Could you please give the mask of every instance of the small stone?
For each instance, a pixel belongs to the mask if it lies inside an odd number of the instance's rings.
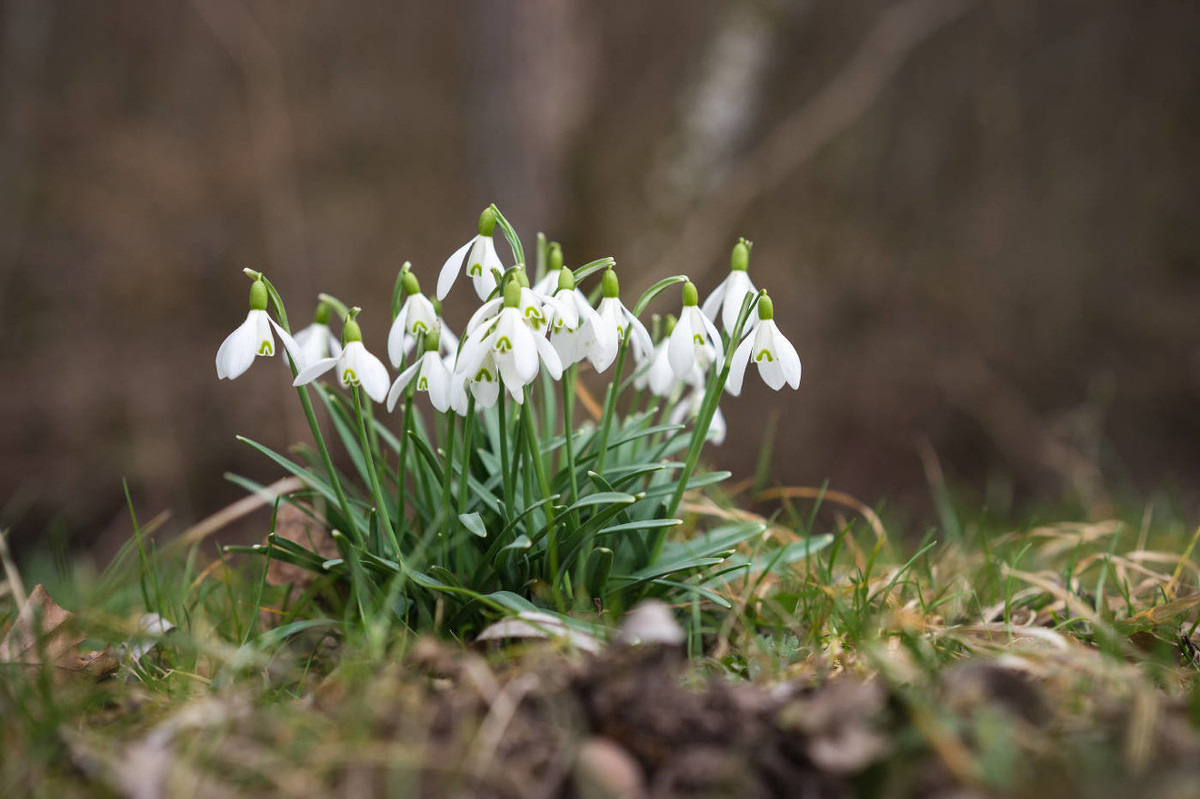
[[[604,737],[592,737],[583,743],[578,752],[574,773],[575,786],[581,799],[638,799],[645,796],[645,777],[641,766],[629,752],[612,740]]]

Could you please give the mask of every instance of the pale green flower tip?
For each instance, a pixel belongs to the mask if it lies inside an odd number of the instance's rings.
[[[690,280],[686,280],[683,285],[682,291],[683,303],[684,307],[689,307],[698,305],[698,292],[695,286]]]
[[[557,270],[562,268],[564,261],[561,247],[558,242],[552,242],[549,244],[548,265],[548,269],[552,271]]]
[[[740,238],[738,242],[733,249],[731,257],[731,271],[747,271],[749,262],[752,243],[744,238]]]
[[[478,226],[478,233],[482,236],[492,236],[497,222],[496,213],[490,206],[483,210],[480,216]]]
[[[614,271],[611,267],[605,271],[602,281],[602,293],[604,298],[617,298],[619,295],[619,281]]]
[[[678,321],[676,317],[672,314],[667,314],[663,323],[663,334],[664,338],[669,337],[673,331]]]
[[[327,302],[321,300],[318,304],[314,313],[314,323],[328,325],[332,311],[332,306]]]
[[[764,290],[760,295],[758,303],[758,314],[761,321],[773,320],[773,303]]]
[[[558,291],[566,290],[570,291],[575,289],[576,283],[573,272],[569,269],[560,268],[558,283]]]
[[[354,317],[357,315],[358,308],[354,308],[346,319],[343,328],[343,345],[355,342],[362,342],[362,336],[360,327]]]
[[[402,289],[406,297],[420,293],[420,285],[418,280],[415,275],[410,271],[404,270],[402,278]]]
[[[509,280],[505,286],[503,303],[504,307],[513,308],[519,307],[520,302],[520,292],[521,286],[517,280]]]
[[[268,291],[265,284],[262,280],[260,275],[252,284],[249,295],[249,305],[251,310],[260,311],[265,311],[268,304]]]
[[[434,329],[424,335],[424,352],[437,352],[440,344],[440,334],[436,327]]]

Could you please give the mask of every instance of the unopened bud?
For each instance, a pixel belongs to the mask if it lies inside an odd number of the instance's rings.
[[[617,298],[619,295],[619,282],[614,270],[610,267],[605,273],[602,279],[602,293],[604,298]]]
[[[684,308],[698,305],[698,292],[694,284],[689,279],[683,283],[682,296]]]
[[[249,295],[249,305],[251,310],[256,310],[261,311],[266,310],[268,303],[268,292],[265,284],[261,278],[255,280],[252,284]]]
[[[478,226],[479,235],[492,237],[496,224],[496,215],[494,210],[490,206],[484,209],[480,216]]]
[[[773,319],[773,303],[765,291],[761,292],[758,304],[758,313],[759,319],[764,321]]]
[[[738,271],[747,271],[752,245],[753,243],[741,237],[733,249],[731,257],[731,270]]]

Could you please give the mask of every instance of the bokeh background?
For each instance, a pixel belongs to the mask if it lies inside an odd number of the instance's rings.
[[[301,0],[198,0],[193,2],[6,0],[0,4],[0,364],[0,507],[20,546],[122,541],[130,530],[120,483],[126,477],[143,514],[170,508],[177,529],[241,496],[224,471],[270,480],[275,469],[233,439],[242,432],[279,448],[306,435],[281,365],[261,362],[235,383],[217,381],[212,360],[220,341],[245,315],[246,265],[268,271],[300,320],[323,289],[361,306],[368,345],[382,350],[392,279],[407,258],[429,289],[445,256],[472,233],[480,207],[494,200],[530,242],[538,229],[562,243],[570,265],[613,254],[629,296],[663,275],[687,270],[705,293],[721,279],[736,235],[754,239],[752,277],[772,290],[779,320],[802,354],[801,390],[777,395],[756,385],[725,405],[730,441],[712,456],[742,477],[751,474],[767,431],[778,483],[831,486],[887,506],[917,527],[934,512],[929,482],[951,484],[1002,516],[1036,504],[1101,516],[1123,497],[1165,491],[1195,510],[1200,459],[1200,3],[1099,0],[731,0],[598,3],[581,0],[458,0],[362,4]],[[459,326],[469,311],[461,289],[447,311]]]

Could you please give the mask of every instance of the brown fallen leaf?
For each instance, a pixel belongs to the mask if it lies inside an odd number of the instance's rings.
[[[0,645],[0,662],[34,666],[53,664],[59,674],[80,673],[99,679],[110,675],[118,668],[115,659],[105,650],[80,655],[79,646],[87,637],[80,629],[73,614],[57,605],[42,585],[38,584],[32,591]]]

